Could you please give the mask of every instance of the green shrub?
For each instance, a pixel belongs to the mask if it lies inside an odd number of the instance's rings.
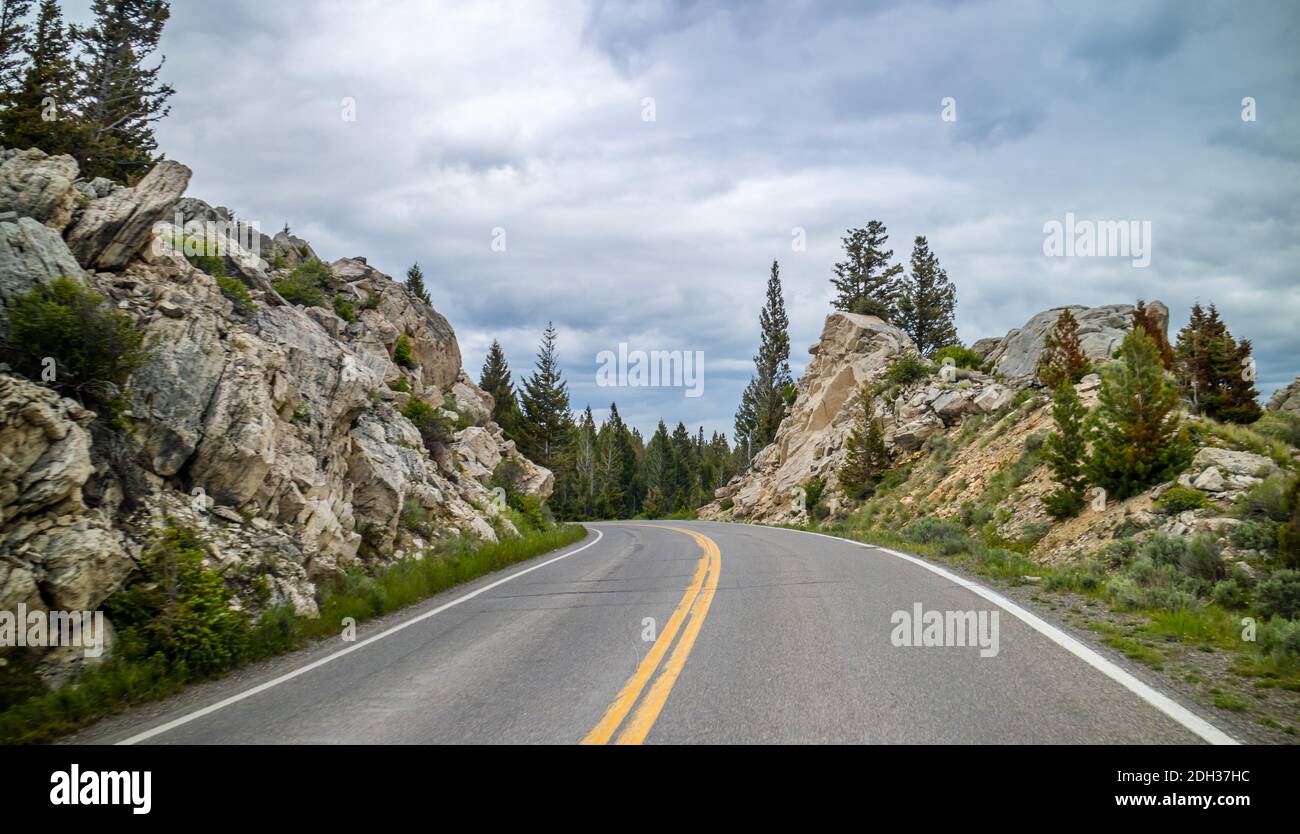
[[[393,355],[393,361],[398,365],[409,369],[416,367],[412,355],[411,341],[406,334],[400,334],[394,344]]]
[[[917,353],[909,350],[902,353],[890,364],[882,376],[883,380],[896,385],[911,383],[926,378],[931,374],[933,367]]]
[[[11,336],[22,356],[21,369],[35,380],[41,378],[45,357],[53,358],[55,364],[52,387],[102,407],[114,415],[125,405],[121,392],[130,375],[147,360],[142,334],[129,317],[114,310],[101,295],[68,278],[60,278],[49,284],[16,297],[9,303],[8,316]]]
[[[1280,441],[1294,448],[1300,448],[1300,413],[1276,411],[1268,411],[1250,427],[1254,432],[1265,437]]]
[[[1270,620],[1260,625],[1257,636],[1261,649],[1269,653],[1277,660],[1283,662],[1291,662],[1300,661],[1300,620],[1291,619],[1289,620]]]
[[[1104,565],[1092,559],[1086,559],[1079,562],[1069,564],[1054,573],[1048,575],[1043,581],[1043,587],[1049,591],[1073,591],[1086,593],[1096,591],[1103,587],[1107,579]]]
[[[1250,600],[1250,589],[1237,577],[1231,577],[1215,584],[1210,595],[1213,602],[1226,609],[1241,609],[1246,607]]]
[[[1205,493],[1197,489],[1181,485],[1175,485],[1166,490],[1156,501],[1154,505],[1156,510],[1163,513],[1174,514],[1205,507],[1207,502]]]
[[[803,483],[805,509],[811,515],[819,505],[826,485],[824,478],[811,478]]]
[[[1217,539],[1207,533],[1198,536],[1188,543],[1178,563],[1184,574],[1211,584],[1225,576],[1225,569],[1221,557],[1221,546]]]
[[[1253,486],[1243,495],[1237,499],[1234,509],[1235,515],[1241,519],[1266,519],[1278,522],[1286,522],[1290,515],[1287,498],[1287,479],[1280,473],[1275,473]]]
[[[390,389],[397,392],[410,393],[412,389],[407,381],[404,377],[399,377],[397,380],[389,385]]]
[[[1277,571],[1259,583],[1256,590],[1257,605],[1261,614],[1267,617],[1280,617],[1284,619],[1294,619],[1300,616],[1300,571],[1285,569]]]
[[[405,529],[427,539],[432,537],[433,530],[428,513],[415,497],[408,496],[404,500],[399,519],[401,526]]]
[[[1247,520],[1229,530],[1229,541],[1236,547],[1244,550],[1273,551],[1277,545],[1278,523],[1268,519],[1261,520]]]
[[[107,613],[116,627],[121,651],[129,658],[147,658],[160,653],[173,665],[183,664],[189,672],[203,677],[229,669],[239,661],[248,639],[249,624],[245,613],[229,608],[232,600],[220,571],[202,566],[208,552],[193,531],[169,525],[141,560],[139,576],[127,588],[112,596],[106,604]]]
[[[357,322],[357,318],[353,304],[341,296],[335,296],[333,303],[333,308],[336,315],[340,318],[349,323]]]
[[[435,444],[448,444],[453,438],[453,427],[451,421],[438,410],[426,402],[416,399],[411,399],[401,412],[415,427],[419,432],[426,448],[431,450]]]
[[[237,312],[241,313],[247,313],[256,307],[247,288],[238,278],[223,276],[216,276],[216,283],[223,296],[232,302]]]
[[[952,358],[957,368],[979,369],[984,363],[984,359],[976,352],[960,344],[955,344],[947,346],[936,351],[931,356],[931,361],[942,367],[946,358]]]
[[[274,288],[287,302],[304,306],[325,307],[326,301],[324,289],[332,279],[332,274],[328,266],[319,261],[310,261],[296,267],[286,276],[273,283]]]
[[[540,499],[534,495],[515,493],[508,493],[508,500],[509,506],[518,512],[525,524],[525,529],[544,530],[549,526]]]

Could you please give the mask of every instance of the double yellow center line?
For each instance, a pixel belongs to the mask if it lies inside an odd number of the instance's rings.
[[[607,709],[601,720],[582,740],[581,744],[607,744],[635,706],[635,710],[614,743],[619,744],[642,744],[660,713],[692,649],[717,589],[721,565],[720,551],[716,543],[707,536],[685,528],[663,527],[695,538],[702,551],[694,576],[683,597],[649,651]],[[681,635],[659,674],[638,706],[637,701],[680,631]]]

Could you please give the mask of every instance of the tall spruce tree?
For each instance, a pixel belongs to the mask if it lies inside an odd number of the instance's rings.
[[[75,86],[75,71],[71,56],[71,43],[57,0],[42,0],[34,29],[25,42],[27,61],[18,81],[0,94],[0,145],[17,148],[37,147],[51,154],[78,153],[84,144],[84,128],[78,116],[72,109]]]
[[[756,370],[753,384],[754,428],[752,438],[756,447],[760,448],[772,442],[785,415],[785,393],[793,382],[788,360],[790,352],[789,321],[784,302],[778,262],[773,260],[767,284],[765,305],[760,312],[760,343],[758,352],[754,359]]]
[[[1052,471],[1058,488],[1043,498],[1043,503],[1049,514],[1058,519],[1077,516],[1085,504],[1087,451],[1086,410],[1073,384],[1064,380],[1055,389],[1053,397],[1053,415],[1056,431],[1047,438],[1044,447],[1044,458]]]
[[[836,475],[846,495],[855,500],[870,496],[889,467],[889,457],[883,434],[883,422],[876,412],[876,396],[869,383],[864,383],[859,391],[858,404],[858,415],[846,443],[846,457]]]
[[[1117,352],[1116,359],[1102,368],[1098,407],[1092,416],[1091,431],[1093,451],[1086,467],[1090,482],[1107,490],[1108,496],[1115,499],[1129,498],[1151,485],[1174,477],[1190,461],[1191,445],[1181,424],[1178,411],[1179,396],[1177,389],[1166,381],[1156,342],[1139,327],[1128,334]]]
[[[23,76],[24,51],[30,54],[31,49],[27,41],[27,30],[26,17],[31,7],[31,0],[0,0],[0,96],[16,91]]]
[[[507,438],[519,442],[521,416],[507,360],[498,341],[494,339],[487,354],[480,376],[479,387],[494,398],[492,420],[498,424]]]
[[[1077,321],[1069,308],[1065,308],[1058,317],[1053,329],[1046,337],[1043,351],[1039,358],[1036,375],[1043,384],[1054,389],[1063,382],[1078,383],[1091,369],[1091,364],[1081,348]]]
[[[897,325],[911,337],[921,355],[929,356],[940,348],[959,343],[954,321],[956,299],[955,289],[937,258],[931,251],[925,236],[917,236],[914,242],[910,275],[903,284],[898,298]]]
[[[423,274],[417,261],[408,269],[405,282],[405,285],[415,296],[426,304],[432,306],[431,299],[425,285]]]
[[[552,323],[548,323],[539,350],[534,373],[523,380],[520,396],[522,416],[521,438],[525,456],[555,473],[557,489],[567,474],[570,463],[570,445],[573,423],[567,386],[562,377],[556,352],[557,333]]]
[[[1193,307],[1188,325],[1180,331],[1175,352],[1176,373],[1183,395],[1190,400],[1194,412],[1217,420],[1240,423],[1252,423],[1262,415],[1252,373],[1251,344],[1249,340],[1235,341],[1213,304],[1206,313],[1198,304]]]
[[[889,265],[894,252],[885,248],[888,240],[887,229],[881,221],[871,219],[865,229],[849,229],[842,239],[846,259],[835,264],[832,282],[837,294],[832,303],[837,310],[873,315],[892,322],[896,317],[903,268],[900,264]]]
[[[78,61],[78,109],[86,129],[86,144],[78,157],[83,177],[104,176],[132,183],[154,163],[157,146],[153,125],[170,112],[166,103],[175,89],[159,79],[165,57],[155,66],[145,66],[158,46],[170,13],[168,0],[92,0],[93,23],[86,27],[72,27],[72,37],[81,49]]]
[[[591,409],[588,404],[574,431],[573,447],[574,451],[573,478],[574,486],[569,518],[588,519],[598,516],[597,496],[598,484],[598,457],[597,430]]]

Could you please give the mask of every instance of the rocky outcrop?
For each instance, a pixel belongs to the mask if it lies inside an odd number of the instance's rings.
[[[1266,407],[1270,411],[1274,411],[1294,413],[1300,413],[1300,377],[1297,377],[1293,382],[1286,386],[1277,390],[1270,399]]]
[[[1011,380],[1027,380],[1033,377],[1047,337],[1063,310],[1069,309],[1078,322],[1081,347],[1091,361],[1102,364],[1111,358],[1126,334],[1131,329],[1132,305],[1118,304],[1091,308],[1078,306],[1056,308],[1036,314],[1022,327],[1011,331],[1004,337],[984,356],[995,374],[999,374]],[[1168,309],[1162,302],[1155,301],[1148,305],[1166,328],[1168,321]]]
[[[145,244],[152,240],[154,225],[168,218],[168,214],[187,186],[191,175],[190,168],[172,161],[163,161],[156,166],[134,187],[120,189],[89,203],[75,215],[65,235],[69,247],[82,265],[91,269],[112,270],[124,267],[136,257]]]
[[[74,159],[68,155],[50,156],[37,149],[18,150],[0,149],[0,213],[13,212],[18,216],[29,217],[61,233],[68,225],[80,194],[74,187],[79,169]]]
[[[11,220],[0,219],[0,340],[7,336],[7,309],[16,297],[61,277],[81,279],[83,271],[57,231],[31,217],[17,217]]]
[[[757,454],[749,470],[715,493],[717,500],[699,511],[702,517],[752,520],[779,523],[807,520],[801,493],[806,482],[819,477],[828,485],[822,500],[832,512],[846,504],[836,476],[846,453],[845,444],[858,415],[858,393],[864,383],[880,383],[883,373],[900,354],[916,349],[905,333],[876,317],[837,312],[828,317],[820,341],[808,350],[815,357],[799,382],[796,401],[782,423],[774,442]],[[884,408],[880,411],[887,445],[899,457],[918,450],[931,437],[960,422],[965,415],[993,413],[1009,404],[1013,391],[984,373],[965,370],[949,381],[937,375],[915,385],[881,385]]]
[[[176,162],[162,162],[133,188],[81,181],[57,158],[5,152],[2,174],[13,213],[0,222],[0,301],[69,274],[99,293],[143,335],[149,358],[128,380],[124,432],[91,431],[96,415],[32,381],[0,375],[0,607],[95,608],[121,585],[147,547],[151,530],[169,519],[199,531],[247,608],[288,603],[301,612],[315,611],[317,583],[352,566],[383,563],[421,552],[439,540],[462,536],[488,540],[517,533],[490,486],[499,467],[512,460],[515,490],[545,501],[554,487],[551,473],[523,458],[491,420],[493,400],[463,372],[456,334],[445,318],[360,257],[332,263],[326,293],[351,303],[355,312],[346,322],[330,309],[288,305],[271,286],[278,275],[316,256],[309,244],[291,235],[259,236],[253,249],[225,240],[225,273],[243,283],[250,301],[234,302],[212,276],[195,267],[173,243],[196,232],[189,221],[230,221],[231,213],[191,198],[179,199],[190,171]],[[451,440],[427,443],[400,409],[414,397],[428,402],[461,428]],[[61,189],[85,205],[72,213],[64,239],[55,226],[66,199],[53,196]],[[414,367],[400,367],[391,358],[401,336],[409,340]]]

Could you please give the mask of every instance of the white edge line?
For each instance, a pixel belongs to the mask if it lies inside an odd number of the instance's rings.
[[[116,743],[120,745],[132,745],[152,738],[286,682],[453,607],[514,579],[580,552],[598,543],[604,536],[600,530],[589,528],[597,534],[595,539],[580,547],[509,575],[408,620],[404,621],[362,641],[273,679]]]
[[[994,591],[919,557],[876,545],[821,533],[771,525],[755,524],[757,526],[817,536],[879,551],[915,564],[943,577],[999,606],[1050,640],[1125,687],[1146,702],[1207,742],[1218,745],[1236,745],[1240,742],[1180,704],[1139,679],[1079,640]]]

